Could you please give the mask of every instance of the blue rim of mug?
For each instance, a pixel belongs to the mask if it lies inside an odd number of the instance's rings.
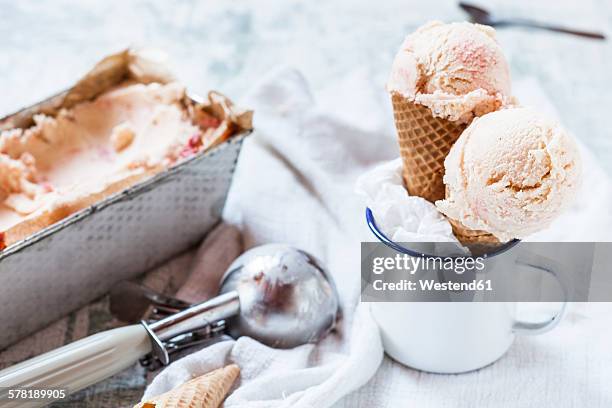
[[[387,246],[401,253],[417,257],[440,258],[466,257],[461,255],[453,256],[444,256],[427,254],[407,248],[389,239],[377,226],[373,213],[369,207],[366,207],[365,216],[366,214],[366,221],[370,230],[376,237],[380,241]],[[482,255],[482,257],[492,257],[505,252],[517,245],[521,241],[518,239],[514,239],[509,241],[498,247],[493,251]]]

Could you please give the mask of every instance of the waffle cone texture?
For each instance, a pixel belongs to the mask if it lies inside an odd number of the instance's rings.
[[[444,161],[452,146],[466,127],[466,125],[455,123],[445,119],[433,117],[431,109],[409,101],[399,93],[392,93],[392,101],[395,123],[403,166],[402,176],[406,187],[410,195],[422,197],[431,202],[445,198],[445,187],[443,182],[444,170]]]
[[[232,364],[195,378],[180,386],[165,393],[138,404],[133,408],[217,408],[222,404],[233,384],[239,375],[240,371],[238,366]]]
[[[466,227],[463,224],[456,220],[448,218],[448,219],[452,226],[455,237],[464,245],[479,244],[495,246],[500,244],[499,240],[491,234],[484,231],[478,230],[473,230]]]

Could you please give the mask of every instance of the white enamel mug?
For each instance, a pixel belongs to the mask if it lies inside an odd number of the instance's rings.
[[[447,374],[469,372],[486,366],[494,362],[504,355],[514,341],[516,335],[531,335],[540,334],[551,330],[558,324],[564,313],[567,302],[563,302],[558,312],[542,322],[535,323],[517,320],[517,302],[396,302],[375,302],[370,305],[373,316],[379,327],[385,352],[393,359],[409,367],[428,372]],[[518,243],[514,240],[487,257],[486,264],[489,273],[507,274],[508,278],[507,286],[512,286],[512,276],[507,273],[514,265],[527,266],[538,272],[550,274],[555,278],[567,299],[566,288],[547,263],[545,258],[534,256],[527,260],[521,259],[509,252],[503,257],[495,257]],[[367,208],[366,215],[368,225],[379,240],[399,252],[410,255],[423,256],[390,240],[377,228],[372,212]]]

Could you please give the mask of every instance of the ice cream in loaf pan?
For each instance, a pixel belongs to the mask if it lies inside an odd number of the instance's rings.
[[[251,112],[237,110],[229,100],[220,94],[211,91],[206,102],[198,103],[189,97],[184,86],[177,82],[151,55],[130,51],[125,51],[107,58],[73,88],[61,96],[60,103],[51,104],[27,115],[16,115],[1,122],[3,130],[0,134],[0,249],[24,238],[102,199],[162,171],[187,158],[205,151],[235,134],[251,127]],[[96,81],[87,81],[90,76]]]

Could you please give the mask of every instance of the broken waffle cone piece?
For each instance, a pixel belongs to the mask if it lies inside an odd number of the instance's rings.
[[[466,127],[465,125],[434,117],[430,109],[424,106],[410,102],[404,97],[397,93],[392,93],[392,100],[395,123],[403,166],[402,172],[404,183],[410,195],[422,197],[433,203],[437,200],[443,199],[445,195],[445,187],[443,182],[444,170],[444,161],[452,146]]]
[[[142,402],[133,408],[216,408],[221,405],[239,374],[240,370],[237,365],[232,364],[195,378],[180,386],[165,393]]]

